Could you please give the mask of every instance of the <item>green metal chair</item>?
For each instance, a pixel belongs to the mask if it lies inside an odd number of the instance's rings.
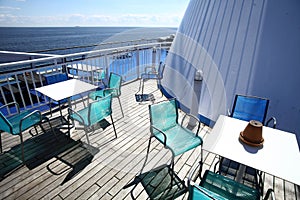
[[[151,66],[152,67],[147,67],[145,68],[145,72],[141,74],[141,76],[139,88],[138,93],[141,89],[142,93],[143,96],[144,92],[144,82],[148,80],[157,80],[158,87],[160,87],[162,78],[163,78],[164,68],[165,70],[165,64],[162,62],[161,61],[156,71],[156,68]]]
[[[195,117],[191,115],[187,114],[183,117],[181,124],[178,123],[178,109],[177,104],[175,98],[167,101],[163,101],[155,104],[149,105],[150,118],[150,122],[151,126],[150,127],[151,135],[149,141],[147,153],[149,152],[151,141],[153,137],[163,144],[165,148],[169,149],[172,153],[172,158],[170,166],[170,170],[174,171],[174,159],[175,157],[184,153],[190,150],[202,145],[203,142],[201,137],[198,134],[200,127],[200,121]],[[183,126],[183,122],[187,116],[193,117],[198,123],[198,128],[196,133],[195,133]],[[202,161],[202,148],[201,150],[201,163]]]
[[[39,110],[31,111],[20,111],[20,107],[18,103],[16,102],[12,102],[7,104],[0,107],[0,110],[4,108],[10,109],[11,106],[15,106],[16,110],[16,114],[15,114],[11,116],[7,117],[1,112],[0,113],[0,142],[1,154],[2,152],[2,147],[1,134],[2,132],[6,132],[13,135],[19,135],[20,137],[21,142],[22,160],[24,164],[25,162],[24,153],[23,136],[23,132],[32,127],[34,127],[39,124],[43,131],[43,127],[41,125],[42,122],[46,121],[48,122],[53,133],[55,134],[53,130],[52,126],[49,120],[46,116],[42,115],[40,111]]]
[[[68,108],[68,114],[69,112],[68,119],[69,123],[68,124],[68,130],[70,134],[70,120],[74,120],[79,122],[80,124],[84,126],[85,133],[87,140],[87,141],[90,146],[90,143],[88,135],[89,130],[96,124],[104,119],[108,116],[110,116],[115,134],[115,135],[117,139],[117,135],[112,116],[112,111],[111,107],[112,99],[112,95],[108,95],[95,101],[91,103],[86,107],[78,111],[73,110],[70,108]]]
[[[187,181],[188,185],[189,195],[189,200],[202,199],[206,200],[207,199],[215,199],[222,200],[226,199],[241,200],[257,200],[261,199],[262,195],[259,189],[250,187],[241,183],[235,181],[229,178],[219,174],[213,172],[208,170],[206,170],[202,178],[200,178],[200,183],[198,184],[195,183],[195,180],[197,177],[193,179],[194,175],[197,170],[196,170],[199,166],[198,164],[196,167],[192,169]],[[275,199],[274,191],[269,188],[264,198],[268,200],[271,195],[271,199]],[[202,168],[200,164],[200,169],[198,176],[200,176]]]
[[[112,72],[111,71],[109,78],[108,85],[103,89],[98,90],[94,91],[89,94],[89,98],[94,99],[92,100],[97,100],[97,98],[102,98],[111,94],[112,98],[116,98],[118,99],[122,114],[123,118],[124,116],[124,115],[120,99],[121,91],[122,77],[119,75]]]

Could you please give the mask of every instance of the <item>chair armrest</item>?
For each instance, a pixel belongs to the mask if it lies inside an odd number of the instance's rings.
[[[70,108],[68,108],[69,118],[71,118],[73,117],[69,117],[72,115],[70,114],[74,114],[78,116],[79,117],[81,121],[78,122],[84,124],[84,120],[82,116],[76,111]]]
[[[20,113],[20,107],[18,103],[14,101],[15,102],[11,102],[4,105],[0,107],[0,109],[5,108],[3,107],[7,107],[11,105],[15,105],[17,109],[17,112]]]
[[[269,126],[269,124],[272,120],[273,121],[273,125],[272,128],[276,128],[277,122],[276,118],[275,117],[272,117],[266,122],[266,126]]]
[[[115,91],[116,92],[116,96],[118,96],[119,95],[118,90],[120,89],[114,88],[106,88],[104,89],[103,90],[103,94],[105,97],[105,91],[111,91],[111,92]],[[95,100],[97,100],[97,98],[101,98],[101,96],[96,96]],[[110,92],[110,94],[111,94],[111,93]]]
[[[20,121],[19,129],[21,133],[22,129],[22,126],[24,121],[25,121],[35,114],[39,115],[39,119],[40,117],[39,122],[43,121],[42,120],[42,116],[41,111],[37,110],[36,110],[32,112],[23,117]]]
[[[167,138],[164,132],[158,128],[152,125],[150,126],[155,129],[161,133],[162,133],[162,134],[164,138],[164,146],[166,146],[166,142]],[[151,134],[153,134],[152,132]]]
[[[156,70],[157,69],[153,66],[146,66],[144,69],[145,74],[146,73],[157,73]],[[147,68],[148,69],[152,70],[147,72]]]
[[[269,188],[267,191],[267,192],[264,198],[262,199],[267,200],[268,200],[271,195],[271,200],[275,200],[276,198],[275,197],[275,193],[273,189]]]
[[[231,116],[231,113],[229,109],[227,111],[227,116]]]
[[[196,134],[198,137],[198,135],[200,128],[201,123],[199,119],[195,116],[191,114],[187,113],[185,113],[184,117],[183,117],[181,122],[181,126],[183,126],[183,123],[186,117],[188,116],[194,119],[194,121],[195,119],[198,124],[198,126]]]
[[[118,90],[117,88],[106,88],[102,90],[106,91],[113,90],[119,91]]]

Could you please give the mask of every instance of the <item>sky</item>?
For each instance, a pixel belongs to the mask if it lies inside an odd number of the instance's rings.
[[[189,0],[0,0],[0,27],[53,27],[86,26],[122,26],[145,27],[178,27],[180,23],[189,2]]]

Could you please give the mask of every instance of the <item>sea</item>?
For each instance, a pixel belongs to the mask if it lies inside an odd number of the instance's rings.
[[[176,33],[177,28],[169,28],[153,27],[149,28],[137,27],[0,27],[0,64],[13,61],[10,55],[1,53],[1,51],[26,52],[33,52],[53,54],[65,54],[74,53],[92,50],[94,46],[102,43],[128,41],[142,39],[152,39],[169,36]],[[66,48],[70,48],[66,50],[57,50],[53,51],[53,49],[63,49]],[[72,48],[81,46],[85,48]],[[19,59],[15,56],[17,60]]]

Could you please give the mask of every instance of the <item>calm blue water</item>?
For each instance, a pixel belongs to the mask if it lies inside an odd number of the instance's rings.
[[[77,46],[97,45],[104,42],[127,41],[141,39],[152,39],[167,36],[176,32],[176,28],[145,28],[123,27],[38,27],[34,28],[22,27],[0,27],[0,51],[33,52],[61,48],[67,48]],[[9,55],[0,53],[0,63],[3,63],[28,59],[28,56],[16,55]],[[57,54],[66,54],[87,51],[94,49],[95,47],[86,48],[72,49],[61,51],[49,51],[44,53]]]
[[[80,46],[98,44],[105,41],[122,40],[130,40],[144,38],[148,39],[157,37],[166,36],[176,32],[175,28],[170,29],[162,28],[142,28],[120,27],[69,27],[27,28],[19,27],[15,28],[7,27],[0,27],[0,51],[12,51],[31,52],[49,49],[72,47],[73,46]]]

